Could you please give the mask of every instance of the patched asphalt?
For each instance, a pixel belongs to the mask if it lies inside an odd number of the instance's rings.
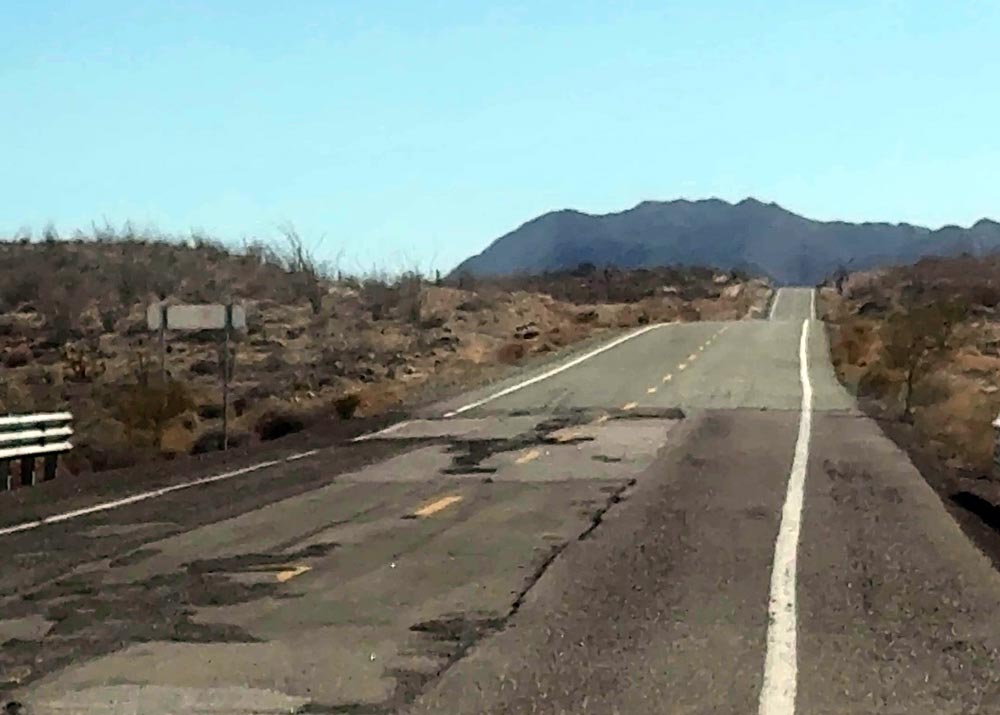
[[[764,665],[771,563],[800,418],[799,338],[812,306],[809,290],[783,290],[771,319],[658,327],[560,373],[445,420],[441,416],[489,397],[490,389],[463,395],[375,437],[278,464],[243,477],[6,537],[0,581],[0,697],[29,713],[595,713],[755,713]],[[833,377],[821,324],[813,321],[808,345],[814,416],[798,562],[798,713],[1000,713],[1000,627],[994,625],[1000,581],[990,562],[969,543],[907,459],[857,410]],[[517,387],[513,379],[489,389]]]

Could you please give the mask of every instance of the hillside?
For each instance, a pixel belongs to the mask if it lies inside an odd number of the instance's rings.
[[[664,265],[708,265],[726,269],[738,268],[764,274],[783,284],[814,285],[844,264],[854,270],[910,262],[929,255],[984,254],[1000,247],[1000,224],[984,219],[968,229],[949,226],[935,231],[909,224],[824,222],[810,220],[775,205],[747,199],[736,204],[712,199],[699,201],[644,202],[625,212],[603,215],[590,215],[570,210],[547,213],[494,241],[486,250],[462,263],[453,274],[500,275],[570,268],[584,262],[630,268]]]
[[[93,471],[214,450],[220,447],[220,346],[216,335],[172,333],[168,338],[167,383],[161,380],[157,337],[146,328],[146,307],[152,302],[240,302],[247,307],[248,333],[236,337],[231,409],[232,444],[245,447],[308,428],[313,422],[367,417],[401,409],[452,390],[501,377],[519,364],[604,333],[655,321],[739,318],[763,310],[771,291],[767,284],[738,275],[716,275],[711,270],[596,271],[555,274],[540,278],[437,285],[418,275],[326,277],[294,235],[287,246],[248,245],[237,253],[213,241],[179,242],[128,235],[89,240],[0,243],[0,414],[69,409],[76,415],[76,448],[64,463],[70,471]]]
[[[851,274],[838,291],[832,286],[824,287],[817,305],[828,325],[832,359],[841,382],[859,398],[859,404],[908,455],[962,524],[1000,566],[1000,473],[994,462],[995,431],[991,424],[1000,410],[1000,256],[924,259],[914,264]]]

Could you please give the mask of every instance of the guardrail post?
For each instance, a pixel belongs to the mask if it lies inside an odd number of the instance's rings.
[[[49,481],[55,479],[57,471],[58,455],[51,454],[44,457],[44,466],[43,481]]]
[[[20,480],[22,486],[33,486],[34,484],[35,458],[31,456],[21,457],[20,464]]]

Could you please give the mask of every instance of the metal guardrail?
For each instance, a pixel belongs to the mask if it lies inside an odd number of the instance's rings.
[[[73,434],[71,413],[61,412],[6,416],[0,418],[0,492],[13,488],[11,465],[17,463],[21,486],[30,486],[36,483],[36,460],[42,457],[44,466],[41,480],[47,481],[55,478],[59,456],[73,449],[69,439]]]

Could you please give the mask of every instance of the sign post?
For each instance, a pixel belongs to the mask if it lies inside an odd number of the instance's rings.
[[[231,303],[226,306],[224,345],[223,372],[223,451],[228,451],[228,437],[229,431],[228,427],[229,415],[229,388],[231,368],[230,355],[230,337],[233,320],[233,307]]]
[[[161,317],[159,332],[160,361],[161,375],[161,383],[165,388],[167,381],[166,356],[166,344],[167,306],[162,304],[160,307]]]
[[[230,380],[235,360],[231,353],[231,334],[233,330],[246,330],[246,315],[244,306],[231,304],[167,305],[161,304],[150,305],[147,311],[147,321],[150,330],[158,330],[161,355],[161,378],[166,386],[166,333],[167,329],[191,331],[210,330],[223,331],[223,353],[220,361],[223,374],[223,409],[222,413],[223,429],[222,449],[228,450]]]

